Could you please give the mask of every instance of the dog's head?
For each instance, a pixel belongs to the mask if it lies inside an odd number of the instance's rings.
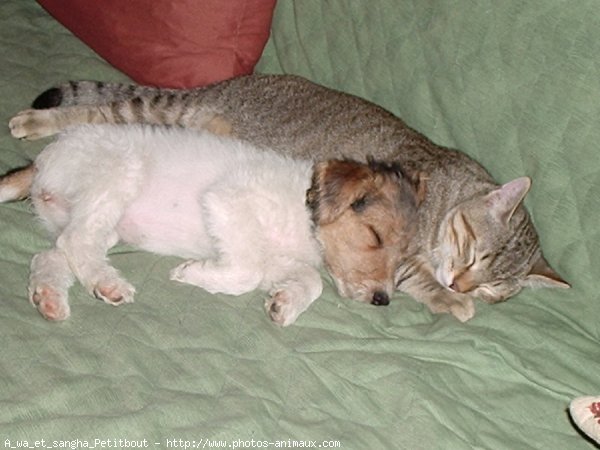
[[[315,164],[311,186],[307,193],[307,204],[311,211],[317,237],[323,247],[325,265],[332,276],[341,295],[377,305],[387,305],[394,290],[394,274],[409,241],[416,231],[416,210],[426,190],[421,176],[407,176],[398,165],[379,162],[369,159],[366,164],[350,160],[330,160]]]

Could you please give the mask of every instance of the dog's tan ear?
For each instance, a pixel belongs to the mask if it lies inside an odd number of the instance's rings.
[[[407,175],[409,183],[413,186],[417,206],[419,206],[425,199],[427,191],[427,184],[428,176],[426,172],[420,171],[416,171],[414,172],[409,172]]]
[[[374,177],[373,172],[367,165],[352,160],[329,160],[315,164],[313,172],[312,184],[307,193],[307,204],[312,212],[314,222],[320,225],[325,225],[333,222],[346,210],[351,207],[356,211],[366,205],[366,196],[370,191],[369,187],[373,182]]]
[[[367,155],[367,163],[372,170],[376,173],[385,174],[395,174],[398,179],[401,183],[404,183],[407,189],[406,192],[412,192],[415,205],[418,206],[424,201],[427,191],[427,184],[428,176],[425,172],[417,170],[409,170],[404,167],[401,167],[399,163],[395,162],[389,162],[378,160],[371,155]]]

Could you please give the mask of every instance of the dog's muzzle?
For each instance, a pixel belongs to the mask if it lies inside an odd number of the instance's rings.
[[[382,291],[376,291],[373,295],[372,302],[370,302],[374,305],[379,306],[384,306],[389,304],[390,300],[388,294]]]

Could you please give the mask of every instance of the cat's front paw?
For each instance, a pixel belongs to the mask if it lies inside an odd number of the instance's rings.
[[[464,322],[469,320],[474,317],[475,313],[475,308],[473,300],[469,298],[461,302],[457,302],[451,305],[450,306],[450,313],[456,317],[459,321]]]
[[[52,114],[51,110],[39,110],[29,109],[20,112],[9,121],[9,126],[12,136],[18,139],[34,140],[53,135],[58,131],[53,125]]]
[[[126,303],[132,303],[134,300],[135,288],[127,282],[119,278],[115,278],[113,279],[107,279],[99,281],[93,288],[93,294],[96,298],[100,299],[109,304],[116,306]]]
[[[471,319],[475,314],[475,306],[473,301],[470,297],[463,296],[459,299],[451,298],[436,298],[428,304],[429,309],[434,313],[450,313],[461,322],[465,322]]]
[[[298,302],[296,302],[289,291],[281,289],[271,293],[270,297],[265,300],[265,307],[266,311],[272,321],[281,326],[288,326],[295,322],[304,309],[300,308]]]
[[[68,302],[68,294],[64,291],[45,284],[29,286],[29,297],[30,301],[38,310],[45,319],[52,321],[59,321],[66,320],[70,315],[70,308]]]

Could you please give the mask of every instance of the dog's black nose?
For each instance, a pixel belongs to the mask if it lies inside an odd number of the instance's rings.
[[[388,294],[382,291],[377,291],[373,294],[372,303],[374,305],[380,306],[384,305],[388,305],[390,300]]]

